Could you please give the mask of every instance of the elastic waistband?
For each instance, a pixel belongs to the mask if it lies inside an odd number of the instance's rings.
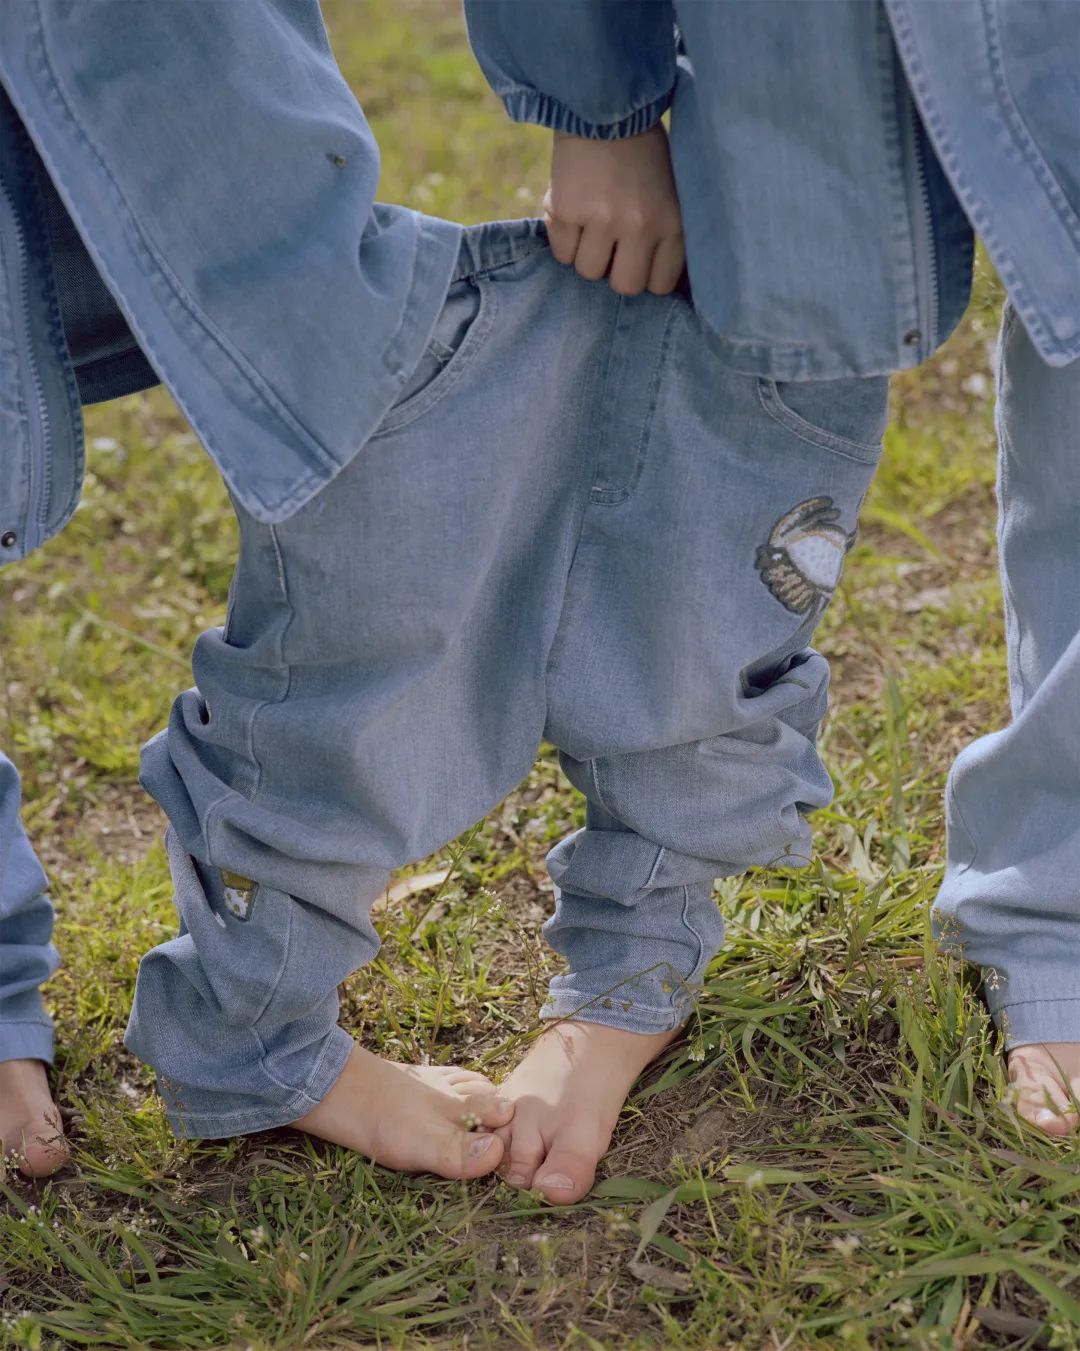
[[[458,281],[473,275],[512,263],[548,246],[546,227],[541,219],[534,218],[488,222],[463,227],[459,257],[452,280]]]

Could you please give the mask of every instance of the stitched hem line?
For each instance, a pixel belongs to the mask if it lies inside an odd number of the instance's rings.
[[[253,1133],[288,1125],[315,1108],[328,1093],[341,1074],[354,1046],[353,1038],[342,1027],[335,1027],[329,1035],[316,1061],[308,1082],[284,1102],[276,1106],[259,1105],[214,1112],[175,1112],[165,1105],[169,1123],[177,1137],[189,1139],[213,1139]],[[212,1095],[225,1099],[226,1093]],[[275,1083],[267,1072],[268,1081]]]
[[[684,1007],[654,1007],[634,1002],[630,1009],[623,1007],[628,1002],[609,996],[591,996],[585,993],[564,990],[550,995],[540,1012],[542,1021],[580,1021],[603,1025],[619,1030],[643,1034],[651,1034],[673,1030],[683,1025],[691,1015],[693,1000],[687,995]]]
[[[1080,997],[1069,997],[1055,1000],[1035,1000],[1004,1004],[991,1012],[1005,1038],[1007,1048],[1011,1049],[1018,1046],[1046,1042],[1080,1042]]]
[[[26,1020],[0,1022],[0,1062],[23,1059],[38,1059],[52,1065],[55,1051],[55,1036],[52,1024],[48,1022]]]

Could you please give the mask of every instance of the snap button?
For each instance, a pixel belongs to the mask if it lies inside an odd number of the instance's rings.
[[[17,542],[17,533],[13,530],[9,530],[0,534],[0,547],[7,548],[13,548]]]
[[[920,330],[916,329],[911,329],[905,333],[902,340],[904,345],[910,347],[918,345],[922,340],[922,335]]]

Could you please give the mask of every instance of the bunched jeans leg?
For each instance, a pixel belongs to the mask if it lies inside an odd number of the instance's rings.
[[[978,739],[958,756],[947,787],[948,856],[944,880],[933,911],[941,944],[982,968],[984,996],[1010,1047],[1044,1041],[1080,1041],[1080,362],[1055,370],[1041,361],[1011,306],[1006,306],[998,368],[999,548],[1005,608],[1013,721],[1008,728]]]
[[[36,1058],[51,1064],[54,1052],[54,1034],[51,1020],[42,1005],[40,987],[57,968],[59,956],[51,941],[53,910],[47,894],[47,881],[19,819],[20,788],[18,775],[12,762],[0,752],[0,1061]]]
[[[799,866],[811,861],[808,813],[829,803],[833,787],[817,752],[817,731],[827,703],[828,666],[809,644],[837,582],[877,460],[887,412],[887,379],[780,384],[731,371],[717,360],[701,323],[685,300],[624,302],[600,407],[606,428],[549,673],[548,736],[562,749],[565,772],[588,799],[587,824],[549,855],[557,906],[544,931],[570,967],[552,981],[545,1017],[576,1017],[636,1032],[668,1031],[686,1020],[708,963],[721,944],[724,929],[712,892],[713,880],[757,866]],[[647,322],[641,311],[667,304],[666,323]]]

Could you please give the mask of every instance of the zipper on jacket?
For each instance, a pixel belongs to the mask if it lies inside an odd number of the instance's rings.
[[[22,350],[22,378],[26,390],[30,445],[29,488],[26,512],[27,534],[20,541],[24,555],[37,546],[45,534],[47,509],[47,473],[50,448],[50,432],[47,403],[38,368],[31,320],[30,272],[28,247],[18,210],[7,182],[0,180],[0,191],[4,198],[14,238],[14,251],[18,276],[18,295],[14,299],[22,325],[23,333],[15,335],[16,351]],[[36,533],[30,536],[29,522],[33,522]]]
[[[919,219],[913,234],[917,295],[918,321],[922,339],[920,346],[925,356],[937,347],[939,297],[936,254],[933,225],[928,186],[923,139],[914,102],[909,93],[905,97],[907,112],[907,124],[911,161],[914,167],[919,204]]]

